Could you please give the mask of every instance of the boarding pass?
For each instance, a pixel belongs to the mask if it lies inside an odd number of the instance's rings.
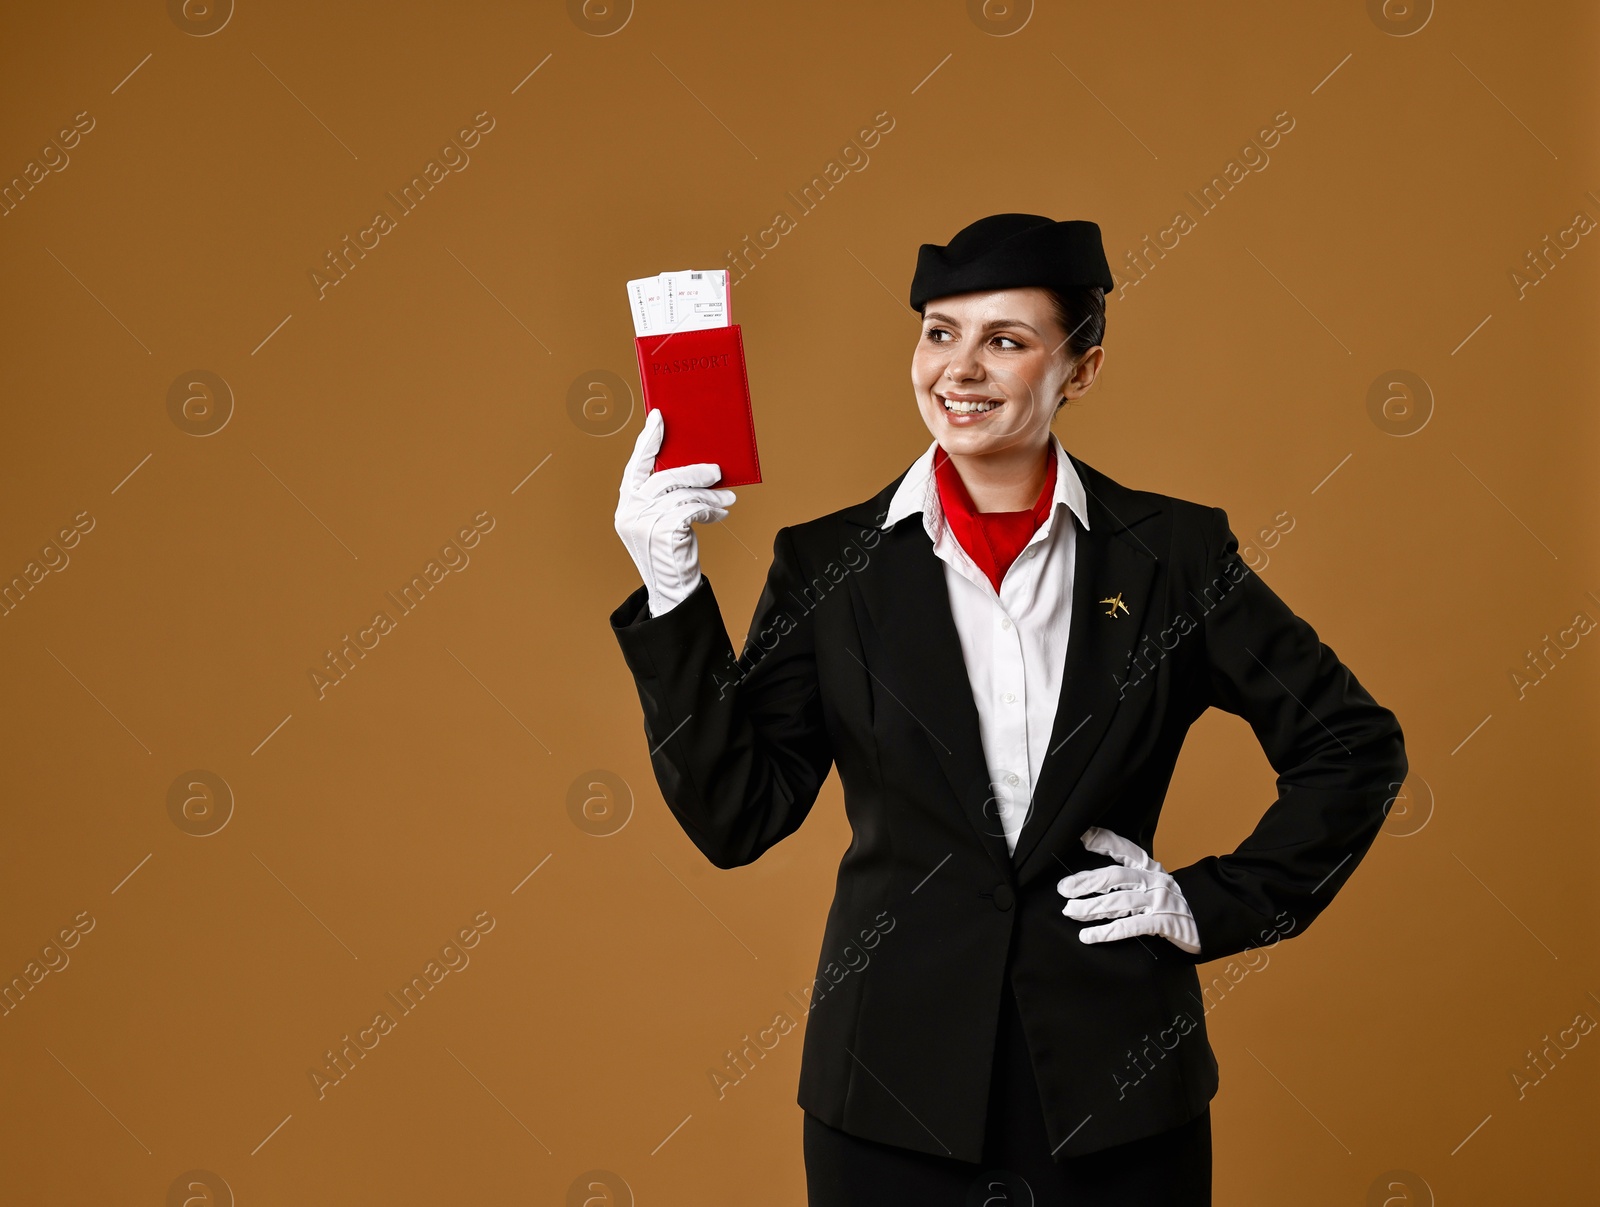
[[[627,286],[636,337],[669,335],[674,333],[730,326],[729,294],[727,270],[684,270],[628,281]]]

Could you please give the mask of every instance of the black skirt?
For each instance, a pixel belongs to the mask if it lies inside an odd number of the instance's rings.
[[[975,1207],[1004,1204],[1008,1207],[1111,1207],[1210,1207],[1212,1163],[1209,1109],[1177,1128],[1082,1156],[1053,1159],[1036,1082],[1009,976],[1004,981],[982,1161],[976,1164],[880,1143],[847,1134],[806,1112],[802,1126],[809,1207],[897,1207]]]

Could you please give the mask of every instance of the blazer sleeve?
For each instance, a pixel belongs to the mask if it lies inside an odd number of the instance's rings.
[[[802,825],[834,761],[821,710],[812,618],[804,606],[804,578],[788,528],[780,528],[774,539],[774,558],[740,658],[735,658],[709,579],[704,576],[688,597],[660,617],[650,616],[645,588],[639,588],[610,615],[610,622],[639,693],[652,766],[663,797],[686,834],[716,867],[746,866]]]
[[[1221,508],[1209,508],[1208,573],[1193,595],[1202,611],[1206,703],[1246,719],[1277,774],[1278,795],[1248,837],[1229,855],[1207,857],[1173,873],[1194,915],[1202,947],[1192,962],[1218,959],[1303,930],[1326,907],[1371,846],[1409,769],[1398,718],[1377,703],[1308,623],[1297,616],[1238,555],[1238,543]]]

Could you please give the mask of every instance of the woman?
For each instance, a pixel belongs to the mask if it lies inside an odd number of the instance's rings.
[[[1113,287],[1096,224],[1003,213],[920,250],[910,298],[923,323],[911,370],[916,400],[934,442],[914,464],[867,502],[776,532],[773,563],[741,656],[735,659],[708,579],[700,573],[692,524],[723,519],[734,500],[713,464],[651,472],[662,417],[648,415],[621,488],[615,523],[645,581],[609,618],[640,693],[653,768],[667,804],[696,846],[719,868],[748,864],[801,825],[831,767],[837,765],[854,839],[842,858],[807,1018],[799,1091],[811,1203],[1210,1204],[1209,1102],[1218,1085],[1195,965],[1298,934],[1318,915],[1367,851],[1407,770],[1399,723],[1241,559],[1224,510],[1122,485],[1065,451],[1049,428],[1056,410],[1089,390],[1103,362],[1104,297]],[[1186,730],[1212,705],[1246,718],[1278,774],[1279,797],[1236,851],[1168,872],[1147,854]]]

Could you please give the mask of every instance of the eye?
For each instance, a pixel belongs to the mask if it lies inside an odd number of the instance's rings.
[[[948,330],[941,327],[935,327],[928,329],[925,333],[925,339],[935,343],[942,343],[947,341],[935,338],[939,335],[948,335],[952,334]]]
[[[1016,348],[1022,348],[1024,345],[1019,341],[1010,336],[998,335],[993,338],[1000,341],[1004,341]]]

